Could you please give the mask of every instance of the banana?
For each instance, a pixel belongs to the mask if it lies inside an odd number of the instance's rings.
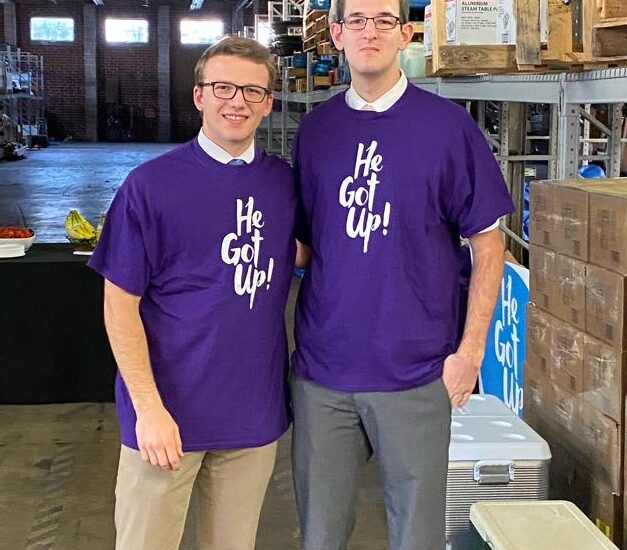
[[[96,230],[77,210],[71,210],[64,222],[64,226],[69,237],[73,240],[90,240],[96,238]]]

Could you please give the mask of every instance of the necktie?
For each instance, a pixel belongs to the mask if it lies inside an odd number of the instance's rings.
[[[234,165],[238,166],[248,164],[243,159],[237,158],[235,158],[228,162],[229,165]]]

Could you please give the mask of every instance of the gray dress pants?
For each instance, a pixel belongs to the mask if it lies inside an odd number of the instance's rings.
[[[445,509],[451,410],[448,394],[440,378],[424,386],[404,391],[348,393],[331,390],[292,376],[291,387],[294,412],[293,465],[296,496],[304,550],[345,550],[354,526],[358,488],[357,481],[361,469],[373,453],[379,461],[387,515],[390,550],[443,550],[445,546]]]

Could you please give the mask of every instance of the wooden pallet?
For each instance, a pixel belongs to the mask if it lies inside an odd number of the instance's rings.
[[[563,0],[548,0],[548,37],[545,45],[541,41],[540,18],[540,0],[515,0],[515,11],[517,23],[517,46],[497,45],[482,46],[452,45],[446,44],[446,13],[444,0],[432,0],[432,32],[433,54],[427,61],[427,73],[445,76],[486,73],[493,74],[524,72],[574,72],[591,69],[627,66],[627,17],[602,18],[602,14],[615,13],[627,8],[627,0],[619,0],[618,5],[610,0],[580,0],[580,11],[575,12],[574,2],[565,4]]]
[[[577,70],[577,67],[590,68],[622,66],[627,58],[627,17],[602,20],[601,16],[602,12],[596,0],[581,0],[581,19],[580,28],[576,28],[573,4],[564,4],[562,0],[549,0],[548,41],[545,46],[540,44],[539,11],[539,0],[517,0],[516,17],[518,25],[517,34],[517,63],[520,70],[531,70],[535,67],[550,66],[561,66],[566,70]]]

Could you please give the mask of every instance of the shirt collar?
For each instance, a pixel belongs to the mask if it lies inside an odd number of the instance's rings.
[[[198,143],[205,153],[215,160],[223,164],[227,164],[231,161],[236,158],[244,160],[248,164],[253,162],[255,154],[255,141],[253,140],[248,148],[241,154],[236,157],[234,157],[207,137],[201,129],[198,135]]]
[[[359,110],[363,110],[364,106],[368,105],[372,106],[373,110],[377,112],[384,112],[393,106],[402,96],[406,90],[408,85],[408,81],[406,76],[401,69],[401,76],[394,86],[373,102],[368,102],[358,95],[352,84],[345,94],[345,99],[348,106],[352,109]]]

